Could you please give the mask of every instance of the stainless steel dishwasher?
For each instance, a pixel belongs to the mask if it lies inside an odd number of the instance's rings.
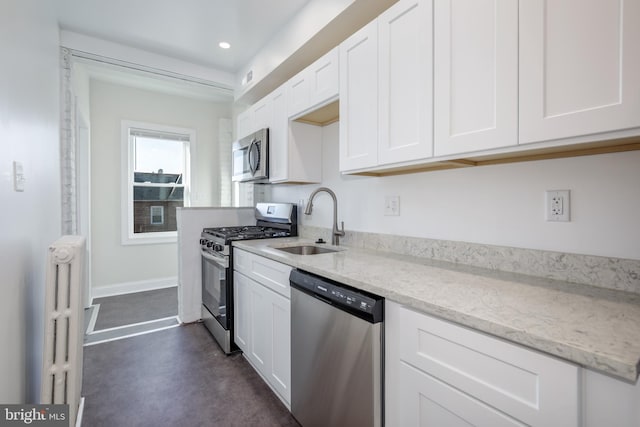
[[[384,341],[383,314],[384,298],[351,288],[339,283],[294,268],[290,275],[291,293],[291,412],[303,427],[325,426],[383,426],[383,355]]]

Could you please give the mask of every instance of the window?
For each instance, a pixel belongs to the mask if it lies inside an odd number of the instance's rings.
[[[188,129],[173,128],[165,126],[123,121],[122,126],[122,165],[123,175],[122,244],[141,244],[175,242],[177,237],[176,207],[189,206],[191,144],[195,138],[195,131]]]
[[[150,215],[151,225],[163,225],[164,223],[164,206],[150,206]]]

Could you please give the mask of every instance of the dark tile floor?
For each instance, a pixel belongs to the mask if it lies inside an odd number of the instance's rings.
[[[227,356],[223,353],[202,324],[190,324],[139,336],[96,345],[84,348],[84,378],[82,394],[85,398],[83,427],[173,426],[299,426],[286,408],[240,354]]]
[[[100,304],[98,315],[94,330],[99,330],[122,326],[146,321],[178,315],[177,287],[167,288],[94,299],[93,304]]]

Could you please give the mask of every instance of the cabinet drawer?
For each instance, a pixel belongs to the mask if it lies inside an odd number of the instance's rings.
[[[509,417],[529,425],[553,425],[578,426],[578,382],[579,370],[577,366],[482,333],[392,304],[387,304],[387,320],[395,333],[399,335],[395,343],[399,364],[405,366],[400,370],[413,369],[426,374],[424,384],[430,383],[465,394],[465,399],[496,410]]]
[[[290,298],[290,292],[289,277],[292,267],[240,249],[234,249],[234,270],[242,273],[268,288],[287,298]]]

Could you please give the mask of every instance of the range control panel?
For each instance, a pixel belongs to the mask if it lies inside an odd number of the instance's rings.
[[[298,270],[292,270],[290,277],[291,286],[313,295],[326,302],[344,309],[355,314],[361,313],[363,318],[375,322],[381,321],[382,317],[384,298],[360,291],[352,289],[346,286],[328,279]]]

